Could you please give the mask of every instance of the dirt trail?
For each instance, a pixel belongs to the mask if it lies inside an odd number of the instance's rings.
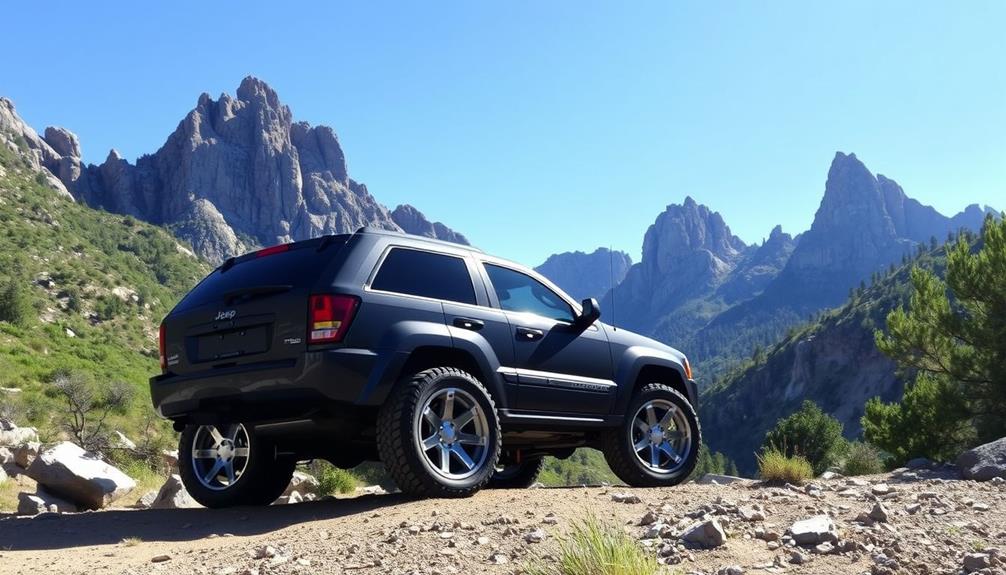
[[[607,487],[483,491],[468,500],[409,500],[397,495],[377,495],[269,507],[222,510],[115,510],[44,518],[0,517],[0,574],[150,573],[243,574],[290,573],[412,574],[517,573],[530,561],[550,561],[562,532],[589,514],[624,528],[657,555],[661,548],[673,551],[667,571],[712,573],[735,564],[749,573],[879,574],[890,573],[956,573],[966,553],[1006,546],[1006,486],[943,479],[939,473],[923,471],[856,479],[817,480],[811,488],[766,487],[751,483],[724,486],[691,484],[669,489],[630,489]],[[822,513],[832,515],[841,539],[830,554],[818,554],[808,546],[801,551],[803,564],[791,563],[795,548],[781,545],[777,548],[758,537],[762,531],[783,535],[793,522]],[[672,527],[712,518],[723,524],[729,536],[724,545],[709,550],[677,548],[677,529],[665,528],[667,539],[643,539],[649,528],[638,523],[650,509],[660,522]],[[880,499],[889,514],[887,522],[856,522],[860,513],[869,513]],[[638,496],[639,503],[616,503],[611,496],[623,493]],[[527,535],[538,528],[547,534],[543,542],[529,542]],[[765,520],[742,516],[758,505]]]

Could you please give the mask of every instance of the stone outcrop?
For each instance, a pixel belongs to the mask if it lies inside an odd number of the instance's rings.
[[[961,471],[964,478],[979,481],[989,481],[996,477],[1006,479],[1006,437],[994,441],[961,453],[956,462]]]
[[[38,441],[37,431],[33,428],[29,427],[19,427],[11,421],[0,419],[0,447],[17,447],[29,443]]]
[[[618,285],[624,278],[632,263],[630,256],[624,252],[605,248],[598,248],[591,253],[576,251],[551,255],[545,262],[534,269],[549,279],[578,301],[588,297],[594,297],[600,301],[614,285]]]
[[[84,509],[101,509],[130,492],[137,485],[134,481],[119,470],[70,442],[62,442],[40,453],[28,468],[26,474],[54,495],[64,498]]]

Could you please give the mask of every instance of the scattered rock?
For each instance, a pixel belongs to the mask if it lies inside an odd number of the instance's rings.
[[[980,481],[989,481],[995,477],[1006,478],[1006,436],[995,441],[976,447],[961,454],[958,458],[956,463],[965,479]]]
[[[540,529],[535,529],[525,534],[524,539],[527,543],[539,543],[543,541],[547,538],[547,534],[544,530]]]
[[[745,571],[741,566],[733,565],[735,566],[722,567],[716,571],[716,575],[744,575]]]
[[[171,556],[166,554],[160,554],[162,555],[157,555],[151,558],[151,563],[159,563],[166,562],[171,560]]]
[[[136,504],[136,507],[142,509],[149,509],[156,499],[159,491],[147,491],[144,495],[140,497]]]
[[[315,477],[307,473],[297,470],[294,473],[290,483],[282,495],[290,497],[294,491],[302,495],[310,493],[317,495],[320,488],[320,483]]]
[[[14,455],[12,451],[6,447],[0,447],[0,466],[6,465],[14,463]]]
[[[810,518],[795,522],[788,531],[790,535],[797,545],[815,545],[825,542],[830,542],[834,543],[838,541],[837,529],[831,518],[826,515],[819,515]]]
[[[991,566],[990,558],[988,554],[984,553],[969,553],[964,555],[962,565],[964,569],[965,573],[971,573],[985,569]]]
[[[37,457],[42,445],[36,441],[32,442],[28,442],[17,446],[13,449],[14,463],[23,469],[27,469]]]
[[[804,564],[808,562],[809,558],[808,556],[799,551],[795,550],[791,552],[789,562],[793,564],[800,565]]]
[[[765,515],[763,510],[760,505],[755,505],[753,506],[743,506],[738,508],[738,513],[743,520],[751,522],[759,522],[765,520]]]
[[[27,475],[56,495],[63,497],[86,509],[101,509],[133,490],[136,485],[135,481],[116,468],[97,457],[84,451],[81,447],[69,442],[62,442],[39,454],[27,469]]]
[[[912,503],[914,504],[909,504],[905,506],[905,511],[909,514],[913,515],[917,513],[921,508],[923,506],[919,503]]]
[[[889,518],[889,512],[881,502],[877,502],[869,513],[869,517],[875,521],[882,522],[887,522]]]
[[[616,503],[635,504],[641,503],[641,499],[637,495],[629,493],[615,493],[611,495],[611,500]]]
[[[169,509],[192,508],[201,507],[186,491],[179,475],[171,475],[162,486],[150,506],[152,509]]]
[[[889,485],[885,483],[881,483],[872,486],[871,493],[876,496],[882,496],[887,495],[894,492],[894,488]]]
[[[650,525],[657,522],[659,519],[658,515],[651,510],[650,510],[640,519],[639,524],[641,526],[645,526]]]
[[[488,560],[491,564],[501,565],[509,563],[509,556],[503,553],[499,552],[495,552],[489,555]]]
[[[723,545],[726,541],[726,534],[721,525],[717,519],[710,519],[712,520],[701,521],[694,524],[687,528],[681,536],[681,540],[696,546],[703,548],[714,548]]]

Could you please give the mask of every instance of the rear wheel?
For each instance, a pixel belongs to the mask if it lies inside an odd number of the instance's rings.
[[[504,465],[497,467],[489,483],[488,487],[493,488],[511,488],[516,489],[527,488],[535,483],[544,465],[544,458],[540,457],[534,457],[525,459],[519,463]]]
[[[489,482],[499,457],[501,433],[494,403],[482,384],[470,374],[455,368],[442,367],[425,370],[399,383],[378,414],[377,444],[380,457],[397,485],[405,493],[418,496],[459,497],[471,495]]]
[[[613,472],[630,486],[668,486],[678,484],[686,479],[695,467],[701,440],[701,432],[695,410],[684,396],[667,385],[655,383],[646,385],[640,389],[630,402],[625,421],[618,427],[607,431],[602,438],[604,456]]]
[[[239,423],[226,425],[187,426],[181,435],[179,446],[179,472],[186,489],[195,500],[205,507],[216,508],[244,505],[267,505],[276,499],[290,482],[296,462],[292,459],[276,458],[274,445],[257,437],[253,430]]]

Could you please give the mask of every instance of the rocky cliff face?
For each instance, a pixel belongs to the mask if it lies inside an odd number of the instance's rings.
[[[60,128],[47,128],[45,141],[28,143],[39,155],[39,163],[49,169],[73,195],[91,205],[170,227],[182,238],[189,241],[200,255],[214,262],[255,247],[309,238],[324,234],[352,232],[363,226],[402,230],[390,211],[373,197],[365,186],[349,176],[344,152],[333,129],[295,121],[289,108],[281,103],[275,91],[259,79],[244,78],[234,97],[224,93],[216,100],[204,93],[160,149],[132,164],[113,150],[101,165],[82,166],[79,144],[74,135]],[[431,224],[415,209],[407,206],[399,218],[413,233],[463,242],[464,238],[440,223]]]
[[[553,282],[577,300],[593,297],[599,300],[615,285],[622,281],[632,263],[629,255],[624,252],[602,248],[598,248],[590,254],[579,251],[562,253],[553,255],[535,269]]]
[[[0,97],[0,144],[17,153],[30,167],[46,180],[46,185],[69,197],[69,192],[61,179],[58,175],[65,172],[70,180],[76,165],[76,175],[80,174],[80,164],[79,160],[74,163],[72,158],[67,159],[45,139],[41,138],[33,129],[24,122],[16,112],[13,102],[6,98]],[[74,136],[66,131],[53,131],[53,140],[61,150],[79,150]]]

